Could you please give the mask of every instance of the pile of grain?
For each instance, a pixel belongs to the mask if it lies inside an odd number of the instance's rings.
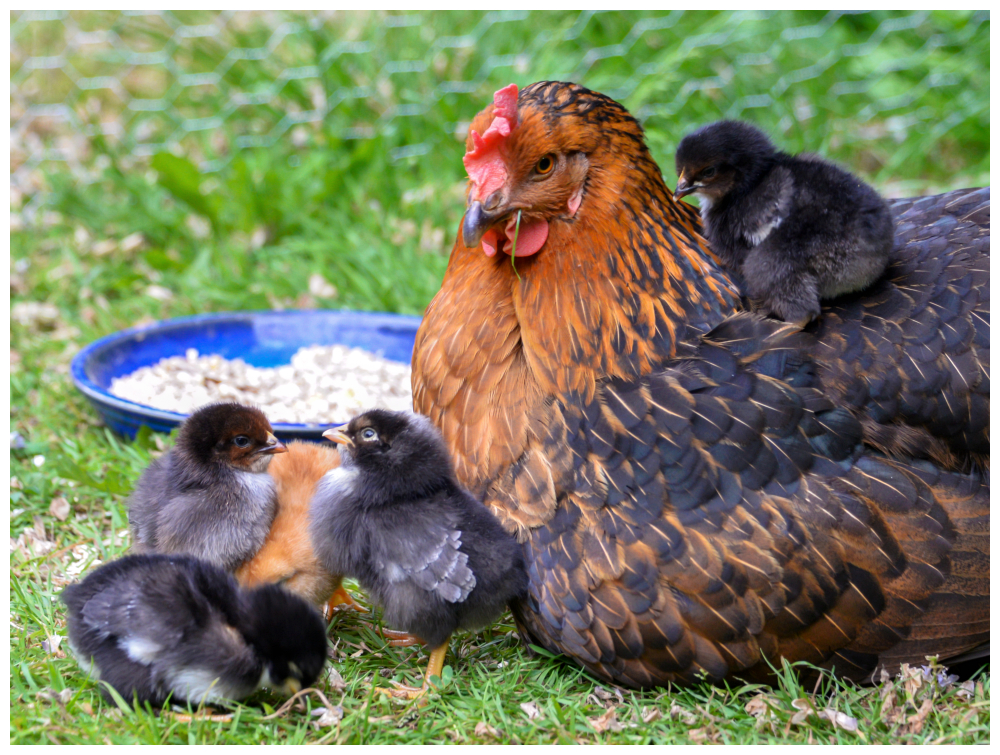
[[[207,403],[229,400],[259,406],[272,422],[333,424],[344,422],[361,411],[378,407],[393,410],[411,410],[410,365],[391,361],[361,349],[335,345],[303,347],[293,355],[290,364],[274,368],[254,368],[240,359],[228,360],[216,355],[200,356],[196,349],[188,349],[184,357],[171,357],[112,381],[110,391],[116,396],[152,407],[187,414]]]

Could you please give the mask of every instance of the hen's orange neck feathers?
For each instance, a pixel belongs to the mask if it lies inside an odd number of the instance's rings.
[[[573,84],[541,81],[519,92],[516,126],[496,146],[507,173],[502,193],[508,212],[494,213],[498,229],[521,209],[523,222],[546,220],[549,235],[538,253],[516,259],[517,274],[507,253],[487,256],[481,248],[466,248],[459,233],[441,289],[427,309],[414,352],[414,407],[439,425],[450,448],[457,449],[456,472],[464,484],[480,481],[522,456],[528,443],[529,412],[547,395],[593,394],[597,380],[608,376],[626,378],[649,372],[673,357],[689,326],[705,330],[738,309],[737,291],[699,234],[699,220],[694,209],[674,201],[645,145],[641,126],[615,101]],[[557,156],[560,168],[542,181],[537,175],[539,160],[548,155]],[[495,119],[492,105],[477,116],[470,128],[483,135]],[[574,213],[570,201],[582,187],[582,201]],[[473,198],[490,206],[489,196]]]

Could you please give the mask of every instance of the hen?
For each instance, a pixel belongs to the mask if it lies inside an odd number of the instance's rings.
[[[989,642],[989,462],[988,189],[893,203],[897,233],[890,269],[876,288],[832,302],[814,333],[741,312],[739,292],[704,243],[696,211],[674,201],[645,145],[642,128],[617,102],[577,85],[542,81],[523,90],[508,86],[472,123],[465,162],[470,178],[469,206],[440,290],[425,312],[413,356],[414,407],[438,425],[454,455],[458,479],[485,502],[524,546],[530,595],[513,608],[526,637],[552,651],[564,652],[602,678],[638,687],[725,677],[764,678],[777,659],[807,660],[856,678],[934,653],[946,659]]]

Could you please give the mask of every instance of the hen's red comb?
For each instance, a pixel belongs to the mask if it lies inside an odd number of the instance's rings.
[[[468,169],[469,162],[482,158],[491,150],[496,148],[511,132],[517,126],[517,104],[518,88],[514,83],[494,93],[494,119],[484,134],[480,136],[476,131],[472,130],[473,149],[465,154],[464,161]]]

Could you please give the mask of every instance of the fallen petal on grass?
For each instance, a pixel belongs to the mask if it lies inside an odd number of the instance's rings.
[[[474,730],[474,734],[479,737],[487,737],[493,739],[499,739],[500,735],[499,731],[494,727],[482,721],[477,723]]]
[[[49,507],[49,513],[60,521],[66,521],[69,516],[71,509],[69,502],[67,501],[65,497],[59,496],[52,500]]]
[[[535,720],[543,718],[542,714],[535,702],[530,702],[526,703],[521,703],[520,706],[521,710],[527,715],[529,720]]]

